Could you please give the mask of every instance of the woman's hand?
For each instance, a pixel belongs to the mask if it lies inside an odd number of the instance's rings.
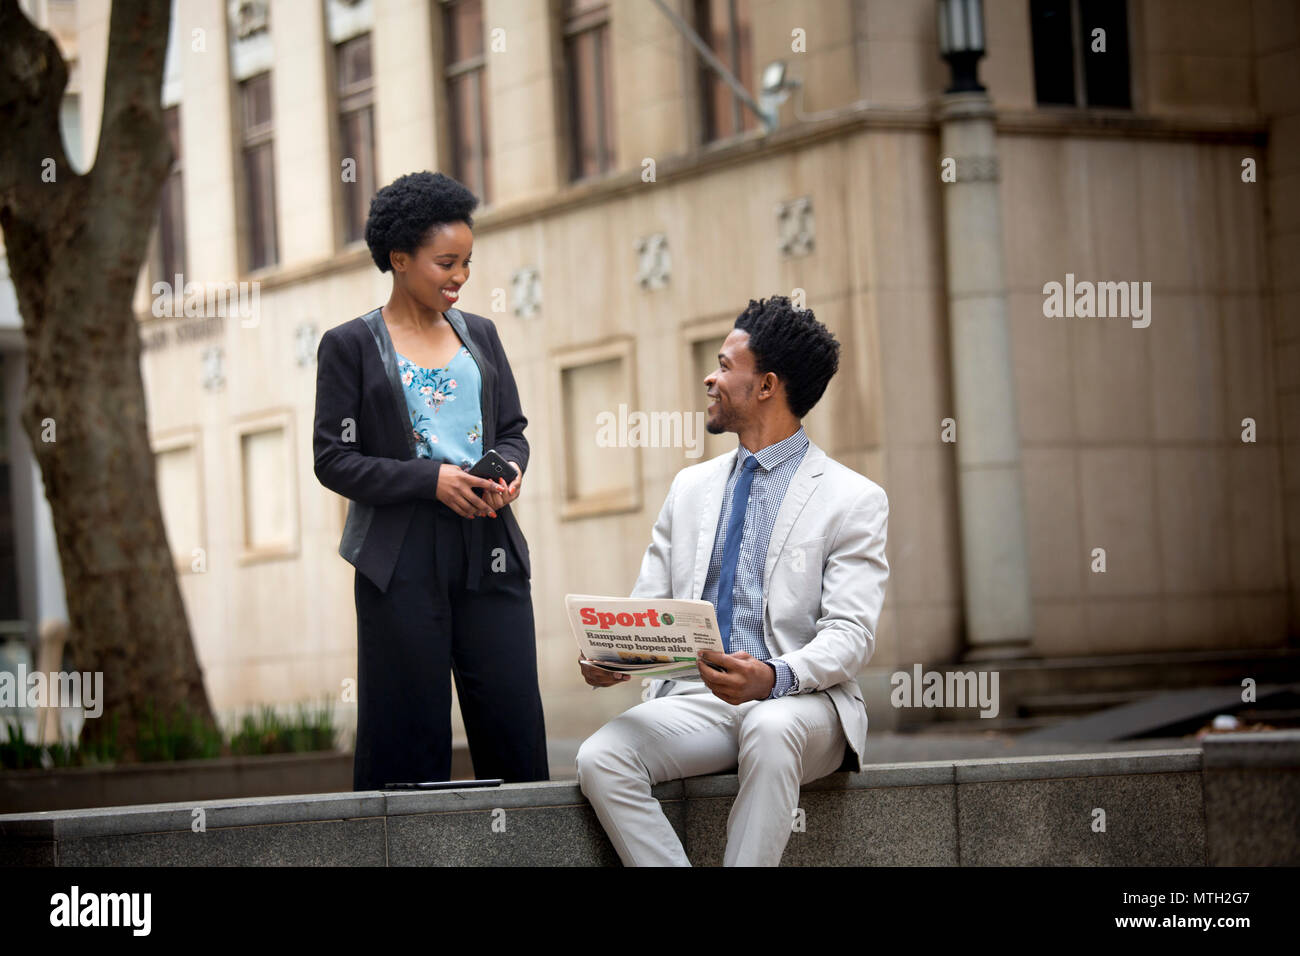
[[[516,475],[513,481],[509,483],[506,490],[507,496],[502,505],[513,502],[519,495],[521,489],[522,473],[517,463],[511,461],[507,462],[515,468]]]
[[[515,469],[516,475],[513,481],[507,485],[503,479],[496,479],[500,483],[493,490],[484,494],[484,498],[492,507],[491,517],[496,517],[496,511],[511,503],[519,496],[522,479],[522,474],[516,462],[509,462]]]
[[[450,463],[443,463],[439,469],[436,498],[463,518],[469,518],[492,514],[496,506],[487,497],[494,495],[499,499],[502,486],[486,479],[471,475],[466,471]],[[475,489],[484,489],[484,498],[475,495]]]
[[[503,478],[491,480],[492,489],[484,492],[482,500],[490,507],[489,516],[495,518],[498,510],[508,504],[510,500],[507,496],[507,486]]]
[[[520,491],[522,479],[522,474],[517,463],[509,462],[515,468],[516,476],[508,486],[504,480],[499,478],[495,480],[485,479],[486,485],[481,498],[474,496],[482,504],[486,506],[486,511],[480,509],[476,514],[496,518],[499,510],[516,499]],[[440,472],[440,483],[443,472]],[[472,517],[472,515],[462,515],[466,517]]]

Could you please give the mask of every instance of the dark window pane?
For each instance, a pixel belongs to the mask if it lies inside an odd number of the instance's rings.
[[[372,78],[371,47],[371,36],[367,33],[350,39],[339,44],[336,49],[336,76],[340,95],[346,95],[359,86],[368,86]]]
[[[341,138],[345,157],[354,159],[356,164],[356,182],[343,181],[345,242],[352,242],[364,238],[364,227],[370,201],[375,191],[376,165],[374,155],[373,109],[369,107],[344,114],[341,118]]]
[[[701,118],[704,140],[711,141],[724,135],[721,118],[727,114],[725,90],[721,90],[717,75],[706,65],[701,60],[696,68],[699,76],[702,114]],[[715,32],[719,29],[714,10],[718,0],[695,0],[695,18],[696,30],[707,45],[716,53],[720,44],[720,36]]]
[[[489,201],[490,185],[488,124],[483,53],[483,21],[481,0],[460,0],[443,8],[446,96],[452,137],[451,150],[452,176],[478,195],[485,204]]]
[[[272,147],[269,142],[246,149],[244,155],[245,165],[244,170],[247,187],[247,217],[249,224],[250,252],[249,268],[254,269],[273,264],[277,261],[277,248],[274,180],[272,162]]]
[[[475,191],[484,204],[488,203],[492,188],[491,177],[491,165],[488,159],[490,147],[489,138],[490,120],[486,87],[486,73],[480,69],[473,74],[475,98],[479,118],[478,145],[475,154],[475,162],[479,165],[475,180],[481,182],[481,189]]]
[[[446,59],[448,68],[467,60],[483,54],[483,25],[481,0],[461,0],[445,8],[444,28],[446,43]]]
[[[485,197],[486,183],[482,181],[480,171],[486,172],[486,110],[479,93],[483,72],[476,70],[451,78],[448,87],[448,103],[451,114],[451,127],[453,134],[453,176],[481,197]]]
[[[272,122],[270,76],[268,72],[246,80],[241,84],[243,127],[245,134],[255,132]]]
[[[363,238],[369,202],[375,191],[376,166],[373,121],[373,80],[371,66],[371,36],[364,34],[338,44],[335,51],[338,92],[340,162],[336,166],[342,172],[342,160],[351,160],[355,166],[355,178],[351,180],[340,179],[343,220],[343,242],[350,243]]]
[[[695,0],[694,13],[697,31],[717,57],[732,73],[746,90],[753,94],[751,23],[748,0]],[[755,127],[756,121],[752,111],[737,97],[726,82],[697,56],[701,97],[702,125],[705,142],[725,138]]]
[[[571,137],[571,178],[576,179],[608,171],[613,167],[614,146],[613,137],[613,97],[609,52],[610,44],[607,6],[599,5],[587,11],[589,15],[583,20],[569,22],[566,26],[566,57]]]
[[[608,171],[614,167],[614,110],[613,106],[614,94],[612,82],[610,44],[610,28],[606,25],[597,30],[597,79],[600,104],[598,114],[602,119],[599,137],[602,150],[601,171]]]
[[[600,145],[598,139],[599,118],[597,108],[596,46],[597,33],[589,30],[569,38],[567,58],[569,77],[573,161],[572,176],[577,179],[600,171]]]
[[[1038,104],[1076,105],[1073,52],[1073,36],[1070,0],[1031,0],[1030,8],[1036,95]]]
[[[241,108],[243,127],[243,169],[245,188],[245,219],[249,244],[248,253],[248,268],[255,269],[274,264],[278,259],[276,229],[272,137],[274,131],[271,100],[270,73],[264,73],[241,82]]]
[[[185,273],[185,243],[184,226],[183,181],[181,172],[173,172],[163,184],[161,200],[161,212],[159,228],[159,237],[161,261],[161,275],[167,282],[172,282],[175,275]]]
[[[452,139],[452,175],[464,182],[465,158],[470,148],[469,144],[473,134],[471,120],[472,104],[471,75],[463,74],[449,79],[447,85],[447,101]]]
[[[1086,101],[1087,106],[1131,108],[1127,12],[1125,0],[1080,0],[1081,35]],[[1093,32],[1096,28],[1104,30],[1106,52],[1093,52]]]
[[[172,283],[176,274],[185,272],[184,208],[183,203],[183,182],[179,120],[179,107],[170,107],[163,111],[164,126],[173,154],[173,161],[170,173],[164,181],[160,194],[159,209],[157,258],[154,264],[159,271],[160,278]]]
[[[164,127],[173,153],[173,165],[178,165],[182,157],[179,124],[179,107],[174,106],[163,110]]]
[[[750,13],[748,0],[732,0],[732,7],[734,12],[732,46],[733,57],[728,61],[728,65],[743,87],[753,96],[755,90],[752,61],[752,19]],[[757,118],[753,111],[733,94],[733,106],[739,118],[740,130],[747,131],[756,128]]]

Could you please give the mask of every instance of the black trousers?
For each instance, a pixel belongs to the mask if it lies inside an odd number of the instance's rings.
[[[358,713],[353,790],[376,790],[390,783],[449,780],[451,771],[451,679],[454,675],[476,778],[523,782],[549,780],[543,711],[538,685],[534,622],[529,581],[500,518],[473,518],[484,523],[483,573],[469,576],[469,521],[435,500],[418,502],[386,594],[358,572],[354,582],[358,627]]]

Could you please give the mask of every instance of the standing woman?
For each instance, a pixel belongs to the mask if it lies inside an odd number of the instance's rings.
[[[450,679],[454,676],[476,776],[516,782],[548,780],[543,711],[538,686],[528,547],[509,505],[518,497],[530,453],[516,383],[493,322],[454,307],[470,274],[472,211],[479,202],[462,184],[437,172],[404,175],[374,195],[364,235],[378,270],[394,274],[388,304],[327,331],[319,342],[313,466],[320,483],[350,500],[339,553],[354,566],[358,640],[358,710],[353,789],[371,791],[392,783],[451,779]],[[466,470],[491,448],[512,465],[515,473],[510,484],[471,476]]]

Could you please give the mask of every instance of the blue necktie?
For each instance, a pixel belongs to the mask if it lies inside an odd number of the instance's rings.
[[[731,653],[729,639],[733,614],[733,589],[743,533],[743,527],[752,481],[759,464],[755,456],[751,455],[744,462],[743,470],[734,488],[731,509],[727,524],[718,586],[717,615],[721,637],[725,653]]]

